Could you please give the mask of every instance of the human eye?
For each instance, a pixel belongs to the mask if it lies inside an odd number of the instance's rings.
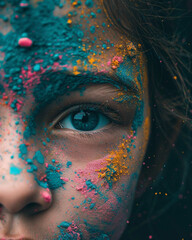
[[[83,104],[81,105],[77,105],[70,108],[69,108],[60,115],[55,125],[55,129],[60,129],[64,130],[69,129],[83,133],[89,132],[100,131],[114,124],[118,124],[119,120],[120,121],[118,113],[114,111],[114,110],[107,107],[101,106],[94,104]]]

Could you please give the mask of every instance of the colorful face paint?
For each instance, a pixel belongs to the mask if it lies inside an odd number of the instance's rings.
[[[77,1],[55,1],[47,0],[15,1],[6,1],[0,6],[3,23],[0,38],[0,153],[1,166],[0,171],[0,197],[1,211],[0,238],[12,238],[17,234],[19,238],[46,239],[119,239],[130,216],[135,190],[148,140],[150,127],[150,111],[148,101],[147,78],[144,56],[138,49],[136,44],[126,37],[118,33],[108,20],[99,1],[95,0]],[[9,225],[11,230],[7,230]]]

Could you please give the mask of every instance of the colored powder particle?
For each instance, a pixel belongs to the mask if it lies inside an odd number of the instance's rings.
[[[33,164],[31,164],[31,168],[26,170],[28,171],[26,172],[32,173],[33,171],[37,171],[37,167]]]
[[[34,71],[37,72],[41,70],[40,64],[36,64],[33,68]]]
[[[25,156],[28,152],[27,148],[25,144],[21,144],[19,147],[20,152],[19,157],[23,157],[24,154]]]
[[[134,120],[132,125],[132,129],[135,131],[137,131],[138,127],[142,126],[144,119],[144,104],[143,99],[141,102],[140,100],[140,105],[138,105],[135,113]]]
[[[93,203],[90,205],[90,209],[93,209],[95,207],[95,203]]]
[[[68,168],[72,166],[72,162],[70,161],[68,161],[66,165],[67,169]]]
[[[33,163],[32,159],[28,159],[25,161],[29,164],[32,164]]]
[[[121,62],[122,63],[123,62],[123,58],[120,56],[117,56],[113,57],[113,58],[111,62],[111,66],[113,70],[114,68],[114,70],[118,68]]]
[[[45,202],[50,203],[51,201],[51,197],[50,193],[49,193],[45,191],[43,193],[42,191],[42,196]]]
[[[0,7],[4,7],[6,4],[4,1],[0,1]]]
[[[96,18],[96,14],[93,12],[91,12],[91,16],[92,18]]]
[[[95,33],[95,26],[91,26],[90,29],[90,31],[92,34]]]
[[[50,189],[56,189],[63,186],[64,183],[65,185],[65,183],[61,177],[60,175],[61,173],[57,171],[58,169],[52,165],[50,164],[49,164],[45,172],[46,173],[46,177],[48,185]]]
[[[94,4],[93,1],[94,0],[86,0],[85,4],[88,8],[92,8]]]
[[[123,139],[123,143],[122,143],[119,145],[117,150],[111,152],[109,156],[106,160],[108,163],[106,167],[100,169],[95,171],[99,172],[98,177],[101,178],[105,178],[111,187],[112,183],[112,182],[116,182],[119,178],[120,180],[121,175],[125,175],[129,173],[128,160],[128,156],[129,158],[127,151],[128,143],[131,147],[132,145],[133,144],[129,144],[130,142],[130,141]],[[128,137],[133,139],[133,135],[132,135]]]
[[[64,221],[59,225],[58,224],[59,229],[60,227],[64,228],[68,228],[72,223],[71,223]]]
[[[33,43],[31,39],[27,38],[20,38],[18,42],[18,45],[21,47],[31,47]]]
[[[33,158],[34,161],[36,159],[38,163],[43,164],[44,162],[44,157],[41,152],[42,151],[37,151],[35,154],[35,156]]]
[[[86,181],[87,189],[90,189],[90,191],[95,189],[98,187],[96,185],[91,182],[91,180],[88,180]]]
[[[25,8],[27,8],[29,5],[28,0],[22,0],[20,3],[20,7]]]
[[[82,235],[78,228],[73,222],[71,223],[65,221],[63,222],[59,225],[57,226],[60,230],[60,234],[62,235],[56,236],[58,237],[54,239],[57,240],[55,239],[59,240],[64,240],[62,239],[69,240],[78,240],[82,239]]]
[[[101,234],[100,236],[95,239],[97,240],[110,240],[109,236],[105,234]]]
[[[19,125],[19,121],[15,121],[15,125]]]
[[[22,169],[18,167],[13,164],[11,164],[10,170],[10,174],[13,175],[19,175],[22,171]]]
[[[35,177],[36,182],[40,185],[38,186],[41,186],[43,188],[48,188],[48,186],[47,182],[44,182],[37,179],[37,177]]]

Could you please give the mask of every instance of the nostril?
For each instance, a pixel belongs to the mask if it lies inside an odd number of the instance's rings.
[[[34,215],[42,211],[43,211],[41,204],[37,203],[31,203],[27,204],[22,210],[21,208],[22,213],[26,214],[27,215]]]

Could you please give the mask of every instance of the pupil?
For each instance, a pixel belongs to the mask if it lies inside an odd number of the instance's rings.
[[[80,110],[82,111],[75,112],[71,117],[72,124],[75,129],[82,131],[89,131],[93,130],[97,127],[99,120],[98,112],[97,114],[95,111],[87,110]]]

